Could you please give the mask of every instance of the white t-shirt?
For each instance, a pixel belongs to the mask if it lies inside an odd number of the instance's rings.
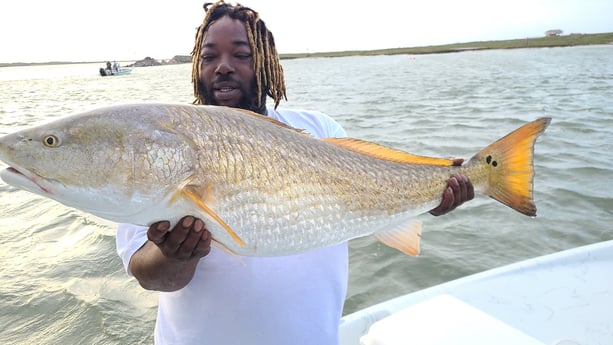
[[[200,260],[193,278],[187,286],[175,292],[160,292],[155,332],[155,343],[167,345],[207,344],[222,345],[245,345],[258,344],[275,345],[302,344],[325,345],[338,344],[338,329],[347,288],[348,274],[348,245],[342,244],[319,249],[296,255],[276,257],[233,257],[214,246],[209,254]],[[343,137],[347,135],[338,123],[323,113],[268,109],[268,116],[294,127],[303,129],[317,137]],[[128,272],[130,258],[147,240],[146,234],[147,228],[128,224],[119,224],[117,234],[117,250]]]

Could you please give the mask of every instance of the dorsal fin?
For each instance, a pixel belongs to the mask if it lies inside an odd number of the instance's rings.
[[[452,159],[438,158],[414,155],[403,151],[391,148],[371,142],[353,138],[325,138],[323,140],[343,148],[375,158],[399,163],[428,165],[449,166],[457,165],[455,160]]]
[[[428,165],[449,166],[458,165],[458,160],[442,158],[438,158],[422,156],[412,154],[399,150],[391,148],[371,142],[353,138],[324,138],[322,140],[355,152],[375,158],[399,163]],[[243,109],[233,109],[245,114],[271,123],[282,127],[294,130],[297,132],[307,134],[304,130],[295,128],[267,116]]]

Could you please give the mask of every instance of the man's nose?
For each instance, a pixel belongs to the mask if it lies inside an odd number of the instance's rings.
[[[234,69],[228,58],[221,58],[219,62],[215,71],[216,74],[224,74],[233,73]]]

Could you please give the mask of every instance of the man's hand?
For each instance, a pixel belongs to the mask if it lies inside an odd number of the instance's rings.
[[[203,257],[209,254],[212,237],[202,221],[192,216],[185,216],[169,231],[171,224],[167,221],[160,221],[151,225],[147,232],[148,241],[140,249],[135,252],[130,261],[128,268],[144,289],[168,292],[176,291],[186,286],[192,279],[199,261]]]
[[[204,222],[191,216],[185,216],[177,223],[171,231],[169,231],[170,225],[169,221],[163,221],[157,222],[151,225],[147,232],[148,239],[158,247],[165,257],[172,259],[183,260],[188,260],[194,258],[200,258],[205,256],[210,252],[211,240],[211,236],[210,231],[206,230]]]
[[[443,198],[439,206],[431,210],[430,213],[435,216],[439,216],[450,212],[463,203],[474,198],[474,189],[472,184],[466,176],[457,174],[449,179],[447,187],[443,194]],[[461,165],[463,160],[459,160],[459,164],[453,164],[456,165]]]

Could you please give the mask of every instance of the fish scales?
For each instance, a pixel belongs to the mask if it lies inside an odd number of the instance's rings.
[[[549,123],[550,119],[541,119],[528,124],[482,150],[463,166],[454,166],[450,160],[415,156],[371,143],[350,139],[318,139],[260,115],[225,107],[166,104],[135,104],[102,108],[8,135],[0,139],[0,159],[12,167],[2,171],[2,178],[8,183],[113,221],[145,225],[164,219],[175,222],[187,213],[203,218],[216,243],[237,254],[263,256],[291,254],[338,243],[357,237],[373,234],[386,244],[410,254],[417,253],[420,229],[410,218],[438,205],[449,178],[456,172],[469,176],[476,189],[528,215],[534,215],[536,211],[532,201],[533,144]],[[92,165],[78,164],[93,159]]]
[[[318,241],[335,243],[347,238],[357,237],[369,228],[376,230],[389,221],[379,219],[373,215],[378,214],[384,217],[411,210],[408,199],[417,200],[424,199],[416,188],[410,188],[409,181],[418,182],[417,177],[429,175],[433,169],[441,170],[438,188],[432,188],[436,193],[436,198],[430,197],[422,208],[436,204],[450,175],[449,168],[437,168],[411,167],[391,162],[361,159],[360,155],[330,145],[290,131],[269,133],[271,126],[265,122],[262,129],[250,132],[244,122],[224,126],[224,129],[239,127],[238,131],[251,138],[252,147],[235,149],[239,142],[225,142],[219,150],[226,152],[242,152],[253,151],[259,160],[249,164],[257,174],[237,175],[232,185],[227,184],[228,178],[223,175],[232,167],[243,167],[234,155],[229,155],[216,167],[208,165],[202,166],[202,171],[214,171],[218,168],[220,173],[212,176],[224,177],[210,182],[220,190],[214,193],[218,199],[228,198],[227,208],[220,204],[216,212],[230,223],[248,231],[238,235],[249,243],[256,243],[259,248],[262,240],[271,245],[287,241],[295,245],[291,250],[302,250],[301,246]],[[228,133],[221,133],[212,142],[223,142],[223,138],[236,138]],[[248,218],[234,212],[238,204],[242,212],[252,215]],[[201,160],[213,164],[217,163],[210,156]],[[307,230],[316,228],[326,229],[325,233]],[[271,146],[280,150],[269,150]],[[383,174],[382,171],[394,173]]]
[[[360,155],[299,134],[292,130],[279,131],[266,122],[237,120],[225,113],[218,122],[225,125],[192,130],[193,134],[207,132],[205,136],[192,138],[201,149],[215,143],[211,150],[201,150],[201,171],[214,172],[201,178],[208,179],[196,184],[216,186],[213,194],[219,199],[227,199],[227,203],[218,205],[217,213],[230,224],[236,224],[247,231],[238,234],[247,242],[255,243],[260,239],[267,239],[271,245],[286,240],[296,244],[295,250],[300,250],[300,242],[309,243],[320,240],[338,242],[344,238],[359,236],[366,228],[379,227],[382,222],[369,215],[382,212],[389,215],[406,211],[409,205],[406,198],[417,199],[419,190],[414,188],[399,188],[417,177],[431,173],[432,168],[414,167],[378,160],[364,160]],[[439,197],[449,175],[449,168],[443,168],[436,194]],[[327,227],[330,231],[324,233],[304,232],[309,229]],[[252,151],[253,161],[245,162],[240,154]],[[236,206],[244,212],[251,217],[235,213]],[[333,217],[347,211],[352,217]],[[436,199],[430,197],[428,205],[432,205]],[[393,171],[383,175],[381,171]],[[202,138],[210,142],[207,146]],[[355,198],[361,194],[365,198]],[[262,237],[262,232],[270,233]],[[273,151],[270,147],[280,148]]]

